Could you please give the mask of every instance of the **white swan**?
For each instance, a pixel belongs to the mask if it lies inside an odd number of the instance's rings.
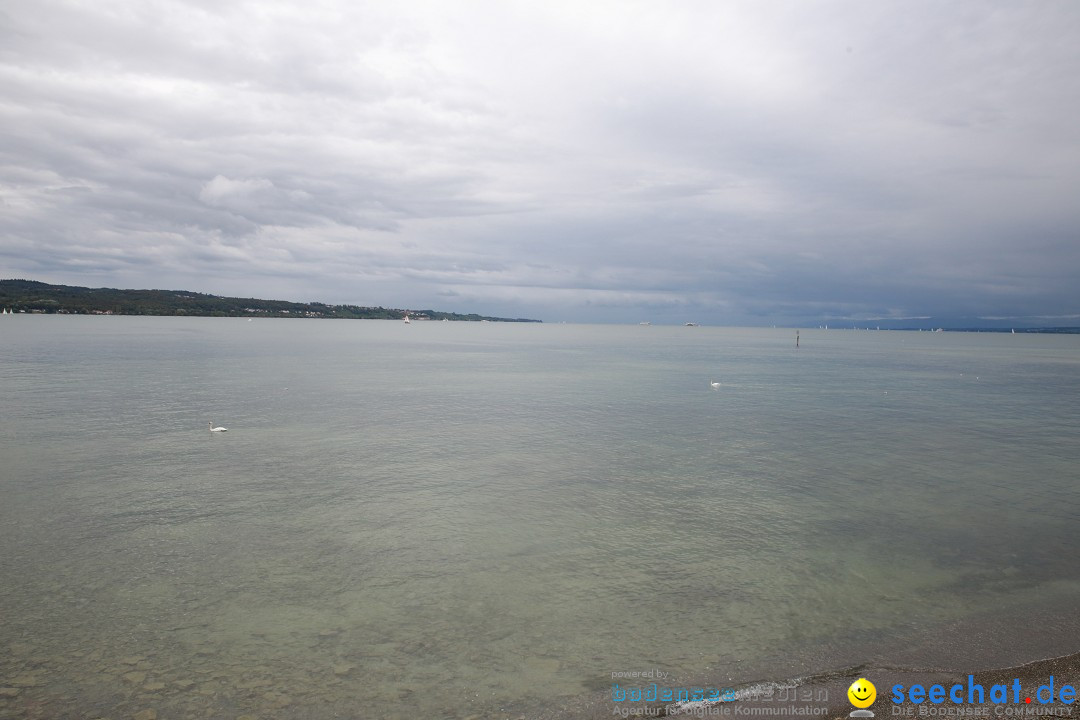
[[[714,382],[710,382],[710,386],[715,389],[719,389],[721,387],[721,383],[716,381],[712,381]]]
[[[211,432],[226,432],[228,428],[222,427],[214,427],[213,422],[211,421],[207,423]]]

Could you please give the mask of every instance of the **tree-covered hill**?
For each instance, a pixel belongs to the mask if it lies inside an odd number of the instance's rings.
[[[537,320],[503,318],[425,310],[411,310],[350,305],[329,305],[316,302],[306,303],[218,296],[186,291],[156,290],[129,290],[55,285],[29,280],[0,280],[0,308],[19,313],[147,315],[169,316],[264,317],[376,319],[402,319],[407,311],[412,319],[515,322],[541,322]]]

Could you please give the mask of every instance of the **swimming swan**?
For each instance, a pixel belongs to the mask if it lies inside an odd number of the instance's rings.
[[[214,427],[213,422],[211,421],[207,423],[211,432],[226,432],[228,428],[222,427]]]
[[[721,387],[721,383],[716,381],[712,381],[714,382],[710,382],[710,386],[715,389],[719,389]]]

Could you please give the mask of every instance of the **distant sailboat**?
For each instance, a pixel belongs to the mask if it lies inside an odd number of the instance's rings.
[[[404,323],[407,324],[411,324],[411,321],[407,313],[407,311],[404,316]]]

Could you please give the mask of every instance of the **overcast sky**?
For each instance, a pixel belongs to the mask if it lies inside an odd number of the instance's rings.
[[[186,289],[218,294],[434,309],[573,321],[815,325],[838,318],[873,324],[882,318],[1005,317],[1009,323],[1080,324],[1080,4],[1074,0],[1013,1],[572,1],[138,0],[5,0],[0,5],[0,275],[87,286]]]

